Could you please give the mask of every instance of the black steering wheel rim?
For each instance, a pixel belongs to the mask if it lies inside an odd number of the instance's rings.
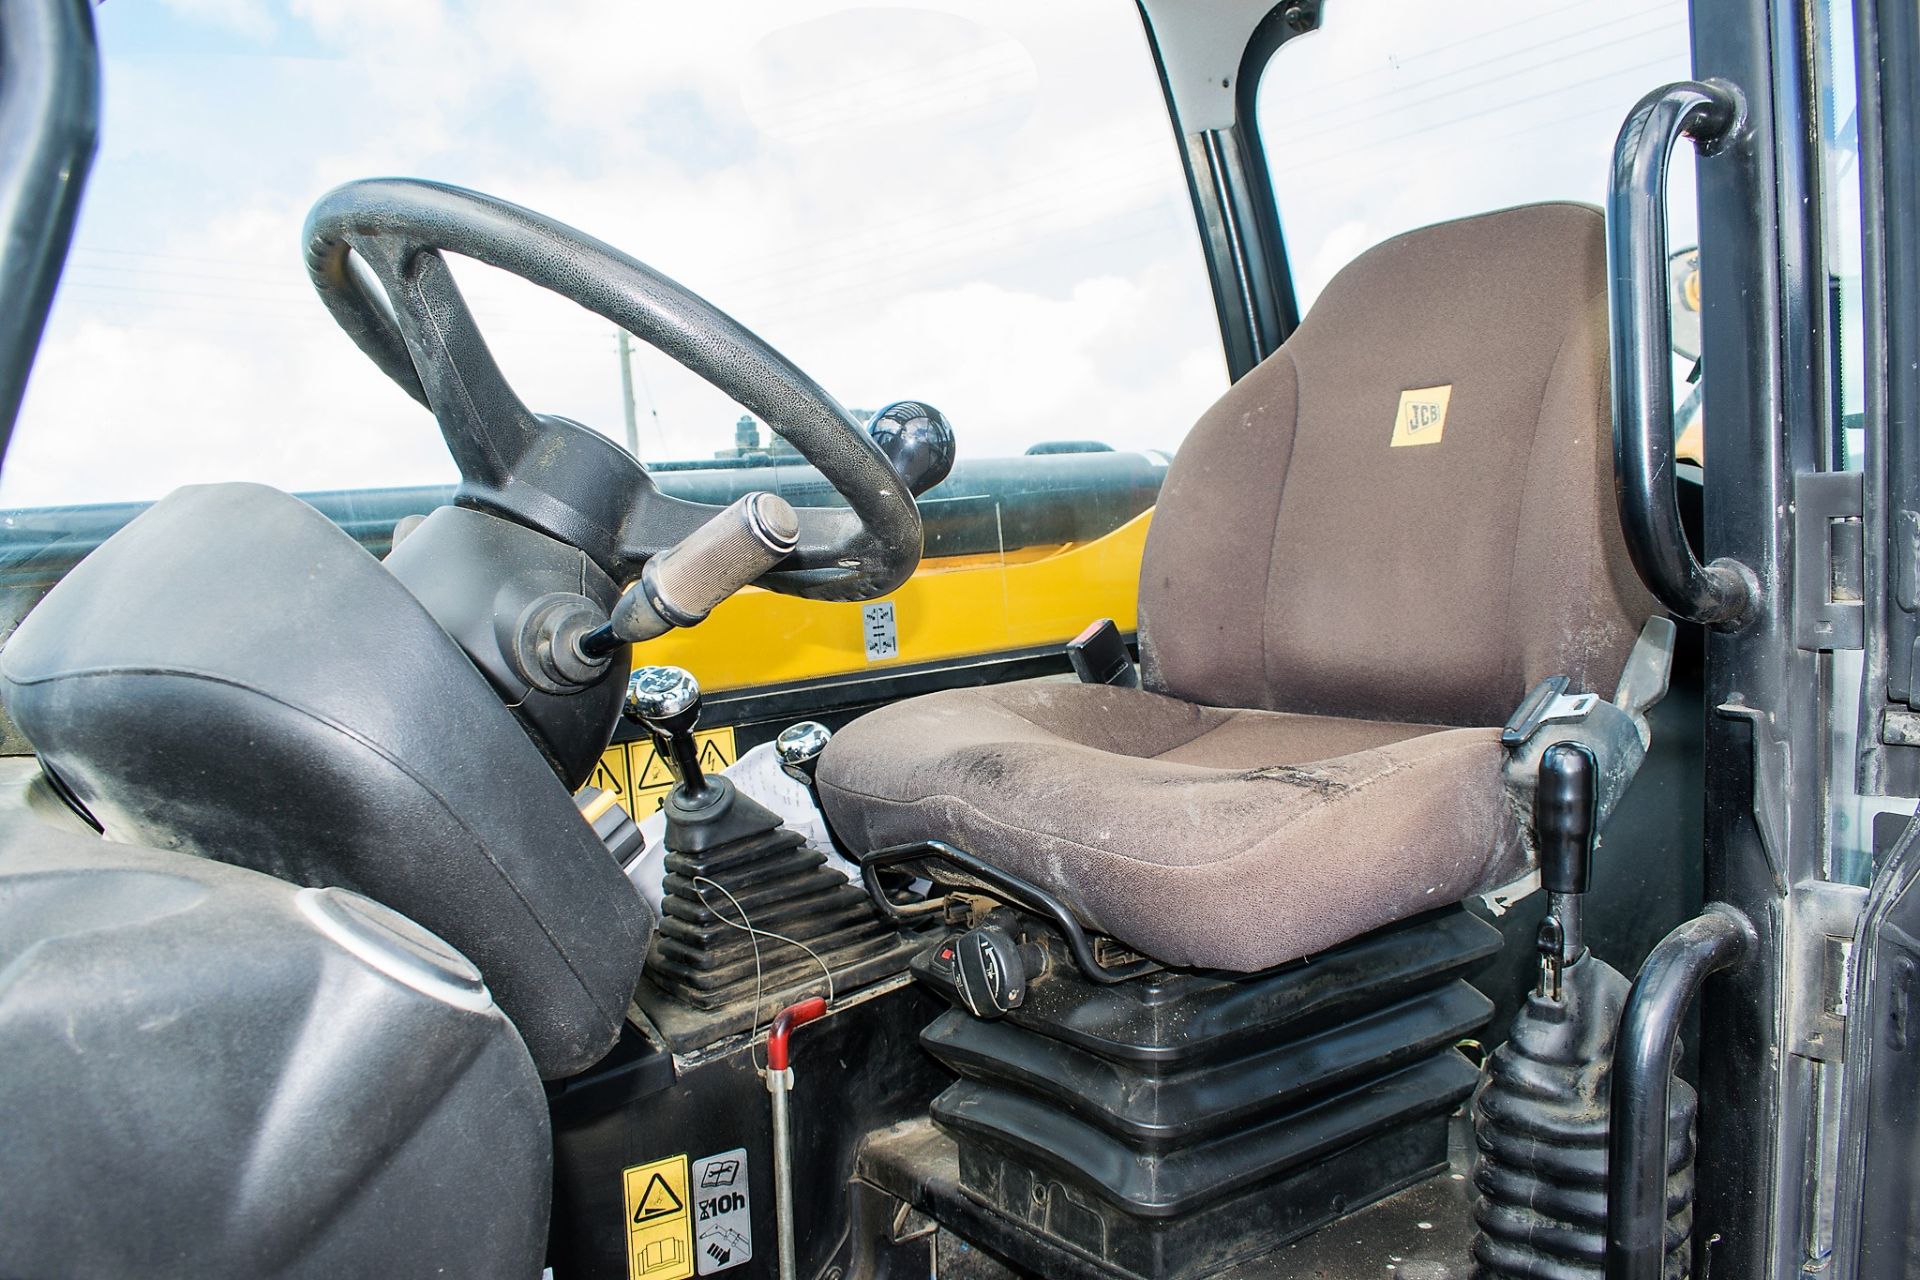
[[[849,503],[846,508],[802,508],[800,547],[759,584],[789,594],[829,600],[864,600],[890,592],[912,574],[922,550],[922,526],[910,491],[875,443],[832,396],[766,342],[694,293],[604,242],[520,206],[458,187],[421,180],[386,178],[347,183],[322,196],[305,222],[306,259],[310,277],[330,313],[367,356],[435,416],[463,477],[455,501],[504,515],[581,548],[618,582],[631,581],[646,560],[678,542],[721,509],[661,494],[640,462],[597,431],[527,409],[496,364],[442,256],[447,251],[496,267],[573,301],[653,346],[737,401],[791,443]],[[385,298],[368,289],[367,273]]]

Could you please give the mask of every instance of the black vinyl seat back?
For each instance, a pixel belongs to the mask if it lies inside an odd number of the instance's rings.
[[[182,489],[152,507],[77,566],[25,620],[0,653],[0,696],[44,762],[115,840],[180,850],[253,868],[302,885],[340,885],[387,904],[440,935],[475,962],[547,1079],[574,1073],[599,1058],[616,1039],[645,957],[652,916],[533,744],[470,660],[408,591],[352,539],[303,502],[262,485],[226,484]]]

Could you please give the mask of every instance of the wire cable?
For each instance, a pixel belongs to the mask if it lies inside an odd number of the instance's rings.
[[[764,937],[788,944],[801,950],[820,967],[826,982],[826,1004],[831,1007],[836,996],[832,971],[819,954],[806,944],[788,936],[753,926],[743,906],[726,887],[704,875],[696,875],[691,882],[700,901],[723,924],[748,934],[753,943],[755,970],[755,992],[752,1021],[750,1025],[750,1056],[757,1071],[764,1072],[766,1068],[752,1048],[753,1041],[758,1037],[759,1013],[763,1000],[763,973],[759,938]],[[739,914],[741,922],[730,921],[706,900],[702,884],[715,888],[725,896]]]

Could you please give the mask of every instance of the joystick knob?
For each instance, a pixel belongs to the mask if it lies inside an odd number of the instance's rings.
[[[832,737],[831,731],[824,725],[814,721],[803,721],[790,726],[779,734],[775,741],[775,750],[786,775],[812,788],[819,759]]]
[[[695,677],[685,669],[671,666],[646,666],[634,670],[630,676],[625,708],[627,716],[652,728],[656,723],[677,719],[691,712],[692,716],[687,727],[697,718],[701,700],[701,690]]]
[[[699,763],[698,748],[693,732],[701,710],[701,694],[697,680],[685,669],[669,666],[648,666],[637,669],[630,675],[624,714],[645,727],[676,780],[678,791],[689,804],[697,805],[710,795],[710,786]]]

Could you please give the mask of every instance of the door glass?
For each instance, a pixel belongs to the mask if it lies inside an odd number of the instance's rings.
[[[1325,6],[1321,28],[1280,47],[1260,80],[1256,112],[1295,288],[1303,315],[1333,275],[1365,249],[1410,229],[1524,203],[1559,200],[1604,204],[1613,144],[1627,113],[1645,92],[1691,75],[1686,0],[1657,0],[1628,9],[1576,0],[1495,0],[1466,8],[1410,0],[1335,0]],[[1669,177],[1669,233],[1672,261],[1677,452],[1683,461],[1700,462],[1703,382],[1697,361],[1700,303],[1693,164],[1682,147]]]
[[[1864,355],[1862,275],[1863,232],[1859,162],[1855,49],[1850,5],[1827,3],[1819,4],[1820,21],[1816,23],[1816,111],[1818,128],[1821,243],[1827,298],[1827,438],[1833,467],[1856,470],[1864,463]]]
[[[1603,203],[1614,137],[1631,106],[1650,89],[1691,74],[1686,0],[1657,0],[1627,9],[1575,0],[1498,0],[1470,6],[1436,5],[1423,0],[1333,0],[1324,7],[1322,29],[1286,43],[1268,63],[1259,86],[1257,116],[1299,302],[1304,312],[1335,272],[1368,247],[1407,230],[1481,212],[1547,199]],[[1692,172],[1683,164],[1673,174],[1670,204],[1677,214],[1671,240],[1676,248],[1694,243]]]
[[[1812,26],[1814,110],[1819,159],[1814,175],[1819,194],[1817,214],[1825,308],[1822,372],[1824,399],[1822,429],[1827,467],[1858,471],[1865,466],[1862,258],[1863,251],[1854,38],[1851,7],[1844,3],[1820,3]],[[1870,879],[1873,815],[1890,807],[1884,799],[1860,795],[1857,774],[1864,652],[1840,648],[1827,655],[1830,734],[1827,877],[1864,886]],[[1860,533],[1859,522],[1847,522],[1854,537]]]

